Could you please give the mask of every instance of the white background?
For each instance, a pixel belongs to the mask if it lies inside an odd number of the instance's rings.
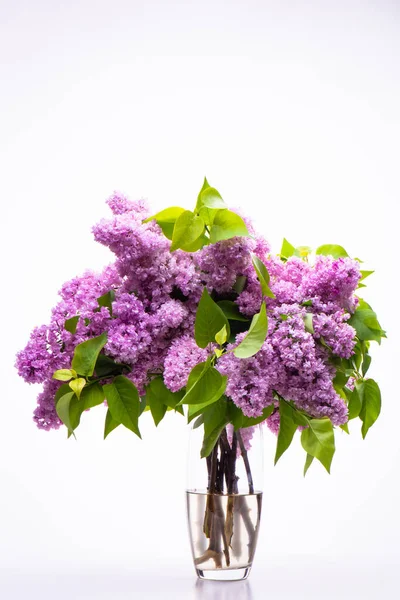
[[[0,3],[1,117],[0,157],[1,183],[1,272],[0,589],[6,598],[184,598],[207,599],[354,598],[396,598],[399,539],[398,336],[398,254],[400,6],[396,0],[325,2],[246,0],[187,2],[141,0],[94,1],[4,0]],[[389,338],[373,350],[372,375],[382,384],[383,414],[364,442],[354,422],[350,437],[339,434],[331,477],[315,464],[304,481],[302,476],[303,456],[298,440],[275,469],[272,465],[274,438],[266,435],[266,481],[262,530],[253,573],[247,584],[195,584],[186,530],[184,498],[187,429],[181,416],[169,415],[156,431],[148,414],[142,422],[143,442],[121,429],[102,442],[103,413],[92,411],[79,430],[78,441],[66,440],[63,431],[48,433],[36,430],[31,418],[38,389],[19,380],[13,367],[15,352],[24,346],[32,327],[47,322],[61,283],[89,267],[98,268],[113,259],[107,250],[93,242],[90,227],[109,211],[103,201],[116,188],[134,197],[147,196],[155,209],[171,204],[192,207],[205,174],[232,207],[244,207],[277,250],[284,234],[293,244],[339,243],[376,271],[364,296],[376,309]]]

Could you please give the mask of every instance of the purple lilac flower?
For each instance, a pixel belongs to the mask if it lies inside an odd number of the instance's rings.
[[[51,376],[53,371],[53,359],[52,355],[48,350],[49,345],[48,340],[48,328],[45,324],[34,329],[31,334],[30,339],[26,347],[22,351],[18,352],[16,359],[16,367],[20,376],[28,383],[42,383],[46,378]]]
[[[269,317],[269,333],[261,351],[253,358],[242,360],[229,353],[220,358],[217,369],[228,376],[227,395],[249,416],[258,416],[267,405],[276,404],[274,390],[314,417],[328,416],[335,425],[347,420],[347,406],[334,390],[332,382],[335,372],[328,359],[328,352],[320,343],[321,337],[336,356],[349,358],[354,349],[354,330],[345,322],[358,303],[354,294],[360,275],[358,263],[348,258],[317,257],[314,266],[294,256],[285,262],[270,254],[269,244],[248,225],[252,238],[235,238],[207,246],[193,255],[180,250],[170,253],[170,242],[155,222],[142,223],[150,214],[145,200],[132,201],[116,191],[107,202],[113,214],[110,219],[104,219],[93,228],[95,239],[109,248],[115,254],[115,262],[99,273],[87,272],[62,285],[59,302],[53,310],[49,324],[35,328],[25,349],[18,353],[16,363],[20,375],[29,383],[44,383],[43,393],[39,394],[35,420],[42,429],[56,428],[61,424],[54,410],[54,394],[59,384],[50,378],[55,369],[68,367],[77,344],[106,331],[108,338],[104,351],[118,362],[126,363],[131,369],[129,376],[143,395],[149,372],[163,372],[166,385],[174,392],[185,386],[191,369],[206,358],[208,352],[197,347],[193,335],[195,313],[204,285],[215,294],[230,294],[238,276],[245,275],[246,283],[236,302],[241,312],[250,317],[259,311],[262,300],[260,285],[251,262],[251,253],[255,254],[266,264],[275,298],[265,298]],[[106,307],[99,308],[97,298],[114,289],[113,315]],[[65,319],[80,315],[74,335],[64,328]],[[313,313],[314,335],[305,330],[304,317],[306,312]],[[279,427],[279,414],[276,410],[266,422],[275,433]],[[236,337],[237,344],[245,334]]]
[[[313,315],[313,325],[316,339],[322,338],[331,349],[334,354],[343,358],[349,358],[353,354],[355,342],[354,335],[354,329],[346,323],[350,315],[342,310],[329,315],[322,313]]]
[[[185,335],[180,338],[175,339],[171,344],[164,362],[164,381],[166,386],[173,392],[179,391],[185,386],[191,370],[198,364],[206,360],[207,356],[207,350],[199,348],[193,338],[188,335]]]
[[[280,423],[280,417],[279,410],[277,409],[267,418],[266,423],[271,432],[275,434],[276,435],[278,435],[279,431]]]
[[[34,412],[34,420],[36,423],[38,428],[46,430],[54,429],[58,429],[62,424],[56,412],[54,399],[56,391],[60,386],[60,382],[50,379],[45,382],[43,390],[39,395],[37,399],[37,406]]]
[[[315,266],[311,269],[308,277],[303,279],[302,286],[302,295],[311,297],[315,295],[325,302],[331,301],[337,304],[339,308],[343,308],[351,312],[354,310],[353,295],[361,276],[358,262],[349,258],[341,258],[335,259],[328,256],[316,256]]]
[[[282,322],[273,314],[270,318],[270,328],[268,337],[262,348],[255,356],[248,359],[237,359],[232,352],[224,355],[218,363],[219,370],[228,377],[226,393],[243,412],[246,416],[260,416],[264,407],[274,403],[274,390],[288,400],[292,400],[298,408],[304,410],[314,417],[329,417],[335,425],[339,425],[347,421],[347,406],[335,391],[332,382],[334,371],[328,362],[324,349],[316,347],[312,334],[306,331],[303,318],[305,310],[295,306],[282,305],[282,309],[289,317]],[[244,334],[240,334],[236,339],[236,344],[243,338]]]
[[[146,200],[142,199],[131,201],[123,194],[119,192],[115,192],[107,199],[107,203],[114,215],[126,213],[131,213],[136,220],[141,221],[150,216],[150,211]]]
[[[251,263],[251,253],[255,248],[256,244],[251,238],[238,237],[237,237],[206,246],[195,254],[195,262],[198,267],[203,273],[204,279],[209,290],[213,289],[219,293],[231,291],[234,284],[238,276],[244,274],[247,268]]]

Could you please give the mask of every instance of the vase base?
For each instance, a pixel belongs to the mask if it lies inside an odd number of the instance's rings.
[[[226,581],[239,581],[247,579],[251,571],[251,567],[242,567],[244,568],[230,569],[218,569],[208,570],[196,569],[197,576],[203,580]]]

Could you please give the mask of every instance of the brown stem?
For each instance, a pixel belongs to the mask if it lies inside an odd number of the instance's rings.
[[[216,444],[213,449],[211,455],[211,463],[210,478],[210,482],[209,489],[210,493],[215,493],[216,484],[216,480],[218,465],[218,444]]]
[[[237,442],[235,433],[233,434],[232,449],[228,441],[226,429],[221,432],[220,440],[226,456],[225,476],[228,494],[237,493],[237,482],[238,478],[235,473],[236,467]]]
[[[206,458],[207,469],[208,473],[208,479],[207,490],[211,489],[210,488],[211,482],[211,457],[209,454]]]
[[[220,438],[219,442],[220,452],[220,457],[218,465],[218,469],[216,485],[216,490],[219,494],[224,492],[224,476],[226,475],[227,463],[227,456],[223,446],[222,440]]]
[[[248,481],[249,489],[249,494],[254,494],[254,488],[251,470],[246,449],[244,445],[242,437],[239,430],[236,433],[240,448],[245,467]]]

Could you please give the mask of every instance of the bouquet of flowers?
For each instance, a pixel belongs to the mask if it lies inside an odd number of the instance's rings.
[[[59,303],[53,308],[49,324],[34,328],[26,348],[17,354],[16,367],[26,382],[43,384],[33,418],[40,429],[50,430],[65,425],[69,436],[74,434],[86,412],[99,405],[105,412],[104,438],[122,424],[140,437],[139,419],[149,409],[157,426],[170,409],[182,413],[205,429],[201,456],[209,459],[219,442],[229,451],[244,456],[251,442],[253,427],[263,421],[277,437],[275,463],[288,448],[298,429],[305,454],[305,472],[315,457],[329,472],[335,449],[334,427],[348,431],[348,421],[359,417],[363,438],[379,416],[381,401],[378,383],[366,376],[371,360],[369,349],[371,341],[380,342],[385,335],[372,308],[356,294],[372,271],[360,270],[360,260],[350,258],[342,246],[323,245],[314,252],[308,247],[294,247],[285,239],[278,255],[273,254],[267,241],[257,233],[249,221],[227,207],[220,194],[205,180],[193,211],[173,206],[152,216],[145,201],[132,201],[117,192],[107,200],[113,216],[93,226],[95,240],[110,248],[116,260],[99,273],[88,271],[61,286]],[[209,477],[208,489],[216,489],[217,482]],[[227,488],[234,492],[233,478]]]

